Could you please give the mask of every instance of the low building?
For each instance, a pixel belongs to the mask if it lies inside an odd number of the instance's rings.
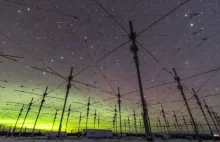
[[[91,138],[111,138],[113,136],[112,131],[113,130],[106,130],[96,129],[98,130],[92,129],[86,129],[84,130],[83,130],[82,134],[84,137]]]

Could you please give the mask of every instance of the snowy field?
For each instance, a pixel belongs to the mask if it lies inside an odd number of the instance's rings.
[[[22,138],[0,138],[0,142],[63,142],[61,141],[66,142],[144,142],[144,141],[146,142],[146,140],[136,138],[132,139],[132,138],[115,139],[89,139],[83,138],[79,139],[75,138],[77,139],[73,139],[59,140],[60,139],[54,140],[42,140]],[[154,140],[154,142],[199,142],[195,140],[186,140],[182,139],[184,140],[178,139],[174,139],[170,140]],[[203,142],[215,142],[212,140],[203,140]]]

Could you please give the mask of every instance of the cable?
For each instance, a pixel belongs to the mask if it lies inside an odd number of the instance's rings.
[[[159,60],[149,51],[138,41],[136,40],[137,43],[150,55],[155,59],[155,61],[159,63]]]
[[[63,77],[50,67],[43,62],[39,60],[39,59],[34,56],[29,52],[26,50],[21,46],[10,38],[1,32],[0,33],[0,34],[14,44],[18,47],[19,47],[19,49],[23,51],[29,55],[37,60],[46,67],[52,71],[59,76],[63,78]]]
[[[8,0],[2,0],[5,2],[11,3],[23,6],[28,7],[30,7],[38,10],[42,10],[48,12],[56,13],[56,11],[51,10],[47,9],[34,6],[19,2],[12,1]],[[83,24],[86,24],[81,20],[77,17],[77,16],[69,14],[61,13],[62,15],[74,18],[75,19],[78,21],[79,21]]]
[[[95,61],[94,61],[86,50],[86,49],[82,44],[78,38],[76,37],[78,42],[80,45],[80,46],[84,48],[87,55],[93,63],[98,71],[99,71],[102,76],[108,85],[114,93],[115,94],[114,97],[116,94],[116,93],[112,86],[111,85],[105,77],[103,73],[101,71],[97,66]],[[60,16],[65,23],[67,27],[71,32],[74,37],[75,35],[70,27],[68,23],[66,23],[66,22],[62,15],[60,15]],[[50,1],[54,8],[57,12],[57,13],[61,13],[59,11],[52,2],[53,1]],[[123,98],[131,101],[133,101],[127,98]]]
[[[17,60],[9,57],[2,54],[0,54],[1,57],[11,60],[16,62]]]
[[[87,69],[89,67],[93,65],[82,64],[78,64],[69,62],[61,61],[53,61],[53,63],[59,63],[72,65],[73,63],[75,65],[86,66],[85,69],[81,70],[83,71]],[[11,57],[15,58],[24,59],[37,60],[35,58],[20,56],[12,55],[0,54],[1,57],[1,55],[5,57],[8,57],[13,58]],[[49,62],[52,60],[41,59],[37,59],[44,62],[45,60],[45,62]],[[18,61],[17,59],[16,61]]]
[[[197,93],[200,91],[211,78],[215,76],[214,75],[218,72],[216,71],[206,80],[196,92]],[[191,96],[189,100],[187,101],[190,101],[194,96],[195,95]]]
[[[180,79],[180,81],[186,80],[192,78],[206,74],[213,72],[218,71],[220,70],[220,68],[216,68],[218,69],[212,69],[208,71],[197,74],[187,77]],[[171,81],[169,82],[157,85],[144,89],[145,90],[147,90],[159,87],[174,83],[177,81]],[[134,90],[136,91],[129,92],[125,94],[124,94],[120,96],[124,96],[138,92],[140,90]]]
[[[151,24],[147,27],[137,34],[137,36],[138,36],[143,33],[150,28],[165,18],[172,13],[185,4],[191,0],[187,0],[183,2],[173,9],[163,16]]]
[[[84,83],[76,80],[71,80],[74,82],[84,85],[88,87],[89,85],[89,87],[96,88],[96,87],[89,84]],[[49,71],[43,70],[45,69],[40,69],[36,67],[30,67],[37,70],[46,72],[53,75],[58,76],[58,75]],[[84,69],[74,75],[74,77],[80,74],[81,72],[82,74],[82,71],[86,70]],[[66,80],[66,78],[62,76],[63,79]],[[60,76],[59,75],[59,77],[60,77]]]
[[[114,52],[119,49],[130,41],[130,38],[129,40],[121,44],[108,53],[106,54],[98,60],[95,62],[98,63],[105,58]]]
[[[159,103],[151,104],[147,105],[150,106],[162,104],[171,103],[179,102],[182,102],[184,100],[176,100],[172,101],[167,101]],[[220,95],[220,94],[209,94],[211,95],[202,96],[198,98],[204,98],[209,97],[216,96]],[[186,100],[189,101],[190,101],[190,99]]]
[[[15,90],[14,91],[18,92],[31,94],[34,95],[43,97],[44,96],[36,93],[29,92],[25,91]],[[46,97],[56,99],[63,100],[65,99],[61,98],[50,96],[46,96]]]
[[[123,30],[128,34],[130,33],[116,20],[104,7],[96,0],[92,0],[95,2],[109,15]]]

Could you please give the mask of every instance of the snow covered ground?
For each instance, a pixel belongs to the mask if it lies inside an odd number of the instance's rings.
[[[130,138],[116,139],[93,139],[79,138],[81,139],[74,138],[66,140],[44,140],[46,139],[42,140],[33,139],[21,138],[0,138],[0,142],[63,142],[61,141],[66,142],[145,142],[147,141],[140,138],[132,138],[134,139]],[[178,139],[174,139],[170,140],[156,140],[153,142],[199,142],[195,140],[186,140],[182,139],[184,140]],[[215,141],[209,140],[203,140],[203,142],[213,142]]]

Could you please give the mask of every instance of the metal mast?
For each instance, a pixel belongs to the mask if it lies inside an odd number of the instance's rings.
[[[27,132],[27,128],[26,126],[23,132],[26,133]]]
[[[59,109],[56,109],[56,113],[55,111],[53,122],[51,132],[53,131],[54,125],[55,123],[58,110]]]
[[[96,110],[95,108],[94,119],[94,128],[95,130],[96,122]]]
[[[5,126],[4,124],[1,131],[4,132],[5,130]]]
[[[126,121],[127,120],[124,120],[124,124],[125,132],[125,134],[127,130],[126,127],[127,129]]]
[[[219,129],[218,129],[213,117],[209,109],[209,108],[204,99],[203,100],[203,101],[207,110],[207,111],[211,118],[216,129],[219,134]]]
[[[170,130],[167,119],[166,120],[166,116],[163,108],[161,105],[162,111],[162,112],[164,120],[167,130],[168,134],[170,134]]]
[[[182,133],[183,133],[183,128],[181,123],[179,126]]]
[[[23,104],[21,109],[20,110],[19,114],[17,118],[16,122],[12,131],[12,135],[11,133],[12,137],[14,133],[19,119],[20,119],[20,117],[24,109],[24,104]]]
[[[158,130],[158,134],[160,131],[158,123],[156,125]]]
[[[187,129],[188,134],[189,132],[188,126],[184,117],[183,115],[183,120],[185,125]]]
[[[21,136],[21,133],[25,122],[30,110],[31,110],[32,102],[33,102],[33,98],[32,98],[30,103],[29,103],[28,107],[24,120],[20,129],[19,136]]]
[[[65,133],[68,125],[68,123],[71,110],[71,103],[68,110],[68,112],[67,119],[65,129]]]
[[[115,131],[115,113],[113,116],[113,122],[112,120],[113,127],[113,131]]]
[[[128,117],[128,122],[129,132],[130,134],[130,130],[131,128],[129,116]]]
[[[162,127],[161,122],[158,116],[159,127],[161,128],[161,133],[162,131]],[[164,133],[166,131],[164,126]]]
[[[177,134],[178,132],[178,130],[176,124],[174,122],[174,127],[175,127]]]
[[[66,94],[65,98],[62,112],[61,117],[59,128],[58,132],[58,136],[60,136],[60,134],[62,127],[62,123],[65,110],[68,97],[70,88],[71,88],[71,82],[73,78],[72,74],[73,70],[73,68],[71,68],[70,74],[68,78],[68,82],[67,87]]]
[[[135,31],[134,33],[133,26],[133,25],[131,21],[129,23],[130,27],[130,31],[129,38],[130,38],[132,42],[132,46],[131,44],[130,48],[133,53],[133,58],[136,66],[138,81],[140,93],[141,100],[143,112],[143,119],[145,128],[145,132],[150,139],[152,136],[151,131],[149,127],[148,113],[147,108],[147,104],[144,98],[144,95],[142,85],[141,77],[140,72],[139,65],[138,50],[139,50],[136,43],[136,38],[137,36]]]
[[[202,131],[202,133],[206,133],[204,131],[204,129],[201,123],[198,122],[198,124],[200,127]]]
[[[150,132],[152,132],[151,129],[151,125],[149,115],[147,116],[148,118],[148,124]],[[148,109],[146,110],[147,112],[148,115]],[[143,114],[142,112],[142,116],[143,118]],[[144,127],[143,126],[143,128],[144,128]],[[150,136],[150,138],[151,138],[151,137]]]
[[[220,127],[220,124],[216,115],[211,107],[210,108],[211,112],[213,115],[219,127]]]
[[[135,110],[133,110],[134,122],[135,131],[137,134],[137,130],[136,117]]]
[[[122,124],[121,119],[121,98],[120,89],[118,86],[118,104],[119,114],[119,118],[120,132],[121,137],[122,135],[122,126],[121,122]]]
[[[100,118],[98,114],[98,128],[99,130],[100,122]]]
[[[117,122],[117,109],[115,104],[115,122],[116,134],[117,132],[117,127],[118,129]]]
[[[88,100],[87,109],[86,122],[86,128],[87,130],[88,120],[90,108],[90,97]]]
[[[169,128],[169,132],[170,132],[170,128],[169,121],[167,119],[167,124]]]
[[[79,133],[81,122],[82,116],[81,115],[81,111],[80,113],[79,122],[78,129],[78,133]]]
[[[209,123],[206,115],[205,114],[204,109],[203,109],[200,101],[197,94],[196,93],[193,87],[192,89],[194,96],[194,97],[197,101],[197,103],[200,108],[200,110],[201,110],[204,117],[206,121],[206,122],[208,125],[210,132],[211,135],[213,135],[213,132]]]
[[[142,134],[142,130],[143,126],[142,128],[142,123],[140,119],[139,120],[140,127],[140,131]]]
[[[217,118],[220,124],[220,118],[216,112],[215,113]]]
[[[180,91],[181,92],[181,96],[182,96],[186,106],[187,106],[187,109],[193,124],[194,128],[194,130],[196,134],[197,139],[199,139],[199,135],[198,130],[196,126],[195,121],[193,117],[187,101],[184,93],[183,88],[180,81],[180,77],[178,77],[177,73],[174,67],[173,69],[175,76],[174,78],[178,85],[177,87]]]
[[[6,137],[8,137],[11,131],[11,127],[13,126],[10,126],[8,131]]]
[[[173,111],[175,120],[180,133],[181,133],[181,131],[179,123],[176,116],[175,111]]]
[[[217,113],[218,112],[214,112],[216,116],[219,123],[220,123],[220,119]]]
[[[34,136],[34,133],[37,122],[41,111],[44,103],[45,102],[45,98],[47,94],[48,87],[46,87],[46,89],[43,95],[40,106],[38,112],[35,122],[33,127],[31,136]]]

